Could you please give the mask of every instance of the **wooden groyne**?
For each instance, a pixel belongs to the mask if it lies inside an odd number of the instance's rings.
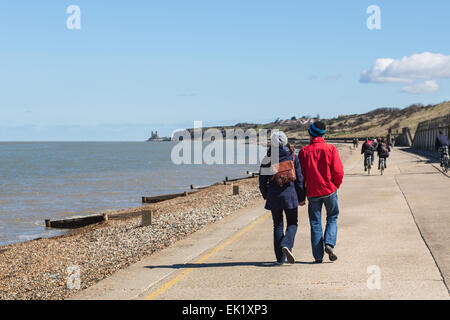
[[[187,195],[195,193],[198,191],[192,191],[190,192],[186,192],[174,194],[160,195],[159,196],[147,197],[143,196],[142,199],[142,203],[156,203],[164,201],[173,199],[175,198],[189,196]]]
[[[45,226],[48,228],[71,229],[81,228],[81,227],[110,220],[121,219],[140,215],[146,210],[132,214],[128,213],[123,214],[119,213],[93,215],[82,217],[71,218],[58,220],[53,220],[45,219]],[[215,183],[215,184],[204,186],[197,186],[191,185],[190,188],[194,191],[172,194],[161,195],[149,197],[142,196],[142,204],[150,204],[157,203],[181,197],[186,197],[199,191],[216,185],[220,185],[221,183]],[[253,172],[247,171],[247,174],[252,176],[230,179],[226,176],[222,184],[226,185],[230,183],[253,178],[260,174]],[[234,195],[239,193],[238,189],[234,189],[233,191]]]
[[[225,177],[225,180],[223,182],[224,185],[226,185],[231,182],[236,182],[238,181],[251,179],[257,176],[257,174],[256,173],[252,173],[252,176],[248,177],[239,178],[231,179],[227,178],[229,177]]]
[[[201,186],[196,186],[191,184],[190,189],[193,190],[201,190],[209,188],[213,186],[219,185],[222,183],[214,183],[216,184]]]
[[[101,214],[99,215],[93,215],[89,216],[72,218],[59,220],[48,220],[50,219],[45,220],[45,226],[48,228],[70,229],[74,229],[101,222],[108,220],[108,214]]]

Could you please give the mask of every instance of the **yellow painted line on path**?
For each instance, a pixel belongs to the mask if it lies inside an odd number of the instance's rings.
[[[244,234],[252,229],[258,224],[272,215],[268,213],[251,224],[220,245],[215,248],[206,254],[193,264],[201,264],[215,254],[229,245]],[[173,286],[180,281],[191,272],[196,268],[188,268],[176,277],[165,284],[158,289],[147,296],[144,300],[150,300],[154,299],[161,294]]]

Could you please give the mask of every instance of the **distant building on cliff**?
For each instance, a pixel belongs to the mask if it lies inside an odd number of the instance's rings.
[[[152,130],[151,132],[151,139],[159,139],[158,131],[153,132]]]
[[[159,131],[151,131],[151,137],[146,141],[154,141],[158,142],[167,141],[171,141],[171,138],[165,137],[159,137],[158,132]]]

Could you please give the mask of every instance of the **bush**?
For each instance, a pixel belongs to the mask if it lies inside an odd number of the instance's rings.
[[[365,121],[365,118],[361,116],[361,117],[358,118],[356,122],[357,127],[358,125],[362,125]]]

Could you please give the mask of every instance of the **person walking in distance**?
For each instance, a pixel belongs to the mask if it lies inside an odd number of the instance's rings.
[[[304,187],[303,177],[298,157],[296,157],[294,148],[288,142],[287,136],[282,132],[275,132],[271,138],[271,144],[266,157],[263,161],[261,166],[259,180],[259,186],[262,196],[266,200],[265,209],[272,211],[273,225],[274,247],[276,261],[278,265],[284,264],[286,260],[291,264],[295,264],[295,258],[292,252],[294,245],[294,241],[298,226],[298,206],[305,206],[306,193]],[[275,160],[271,162],[271,158],[275,156],[274,148],[278,148],[278,164],[274,164]],[[285,213],[287,222],[287,227],[284,233],[283,211]],[[263,168],[270,169],[270,175],[263,173]]]
[[[308,200],[308,212],[310,223],[312,252],[316,263],[320,263],[323,261],[324,251],[328,254],[330,261],[338,260],[335,251],[337,236],[337,220],[339,215],[339,211],[337,191],[342,184],[344,173],[343,166],[337,148],[333,145],[326,143],[323,137],[326,132],[326,125],[320,121],[316,121],[309,127],[308,132],[310,136],[310,144],[299,151],[299,159],[305,183]],[[325,206],[327,219],[325,233],[323,233],[321,219],[323,205]]]

